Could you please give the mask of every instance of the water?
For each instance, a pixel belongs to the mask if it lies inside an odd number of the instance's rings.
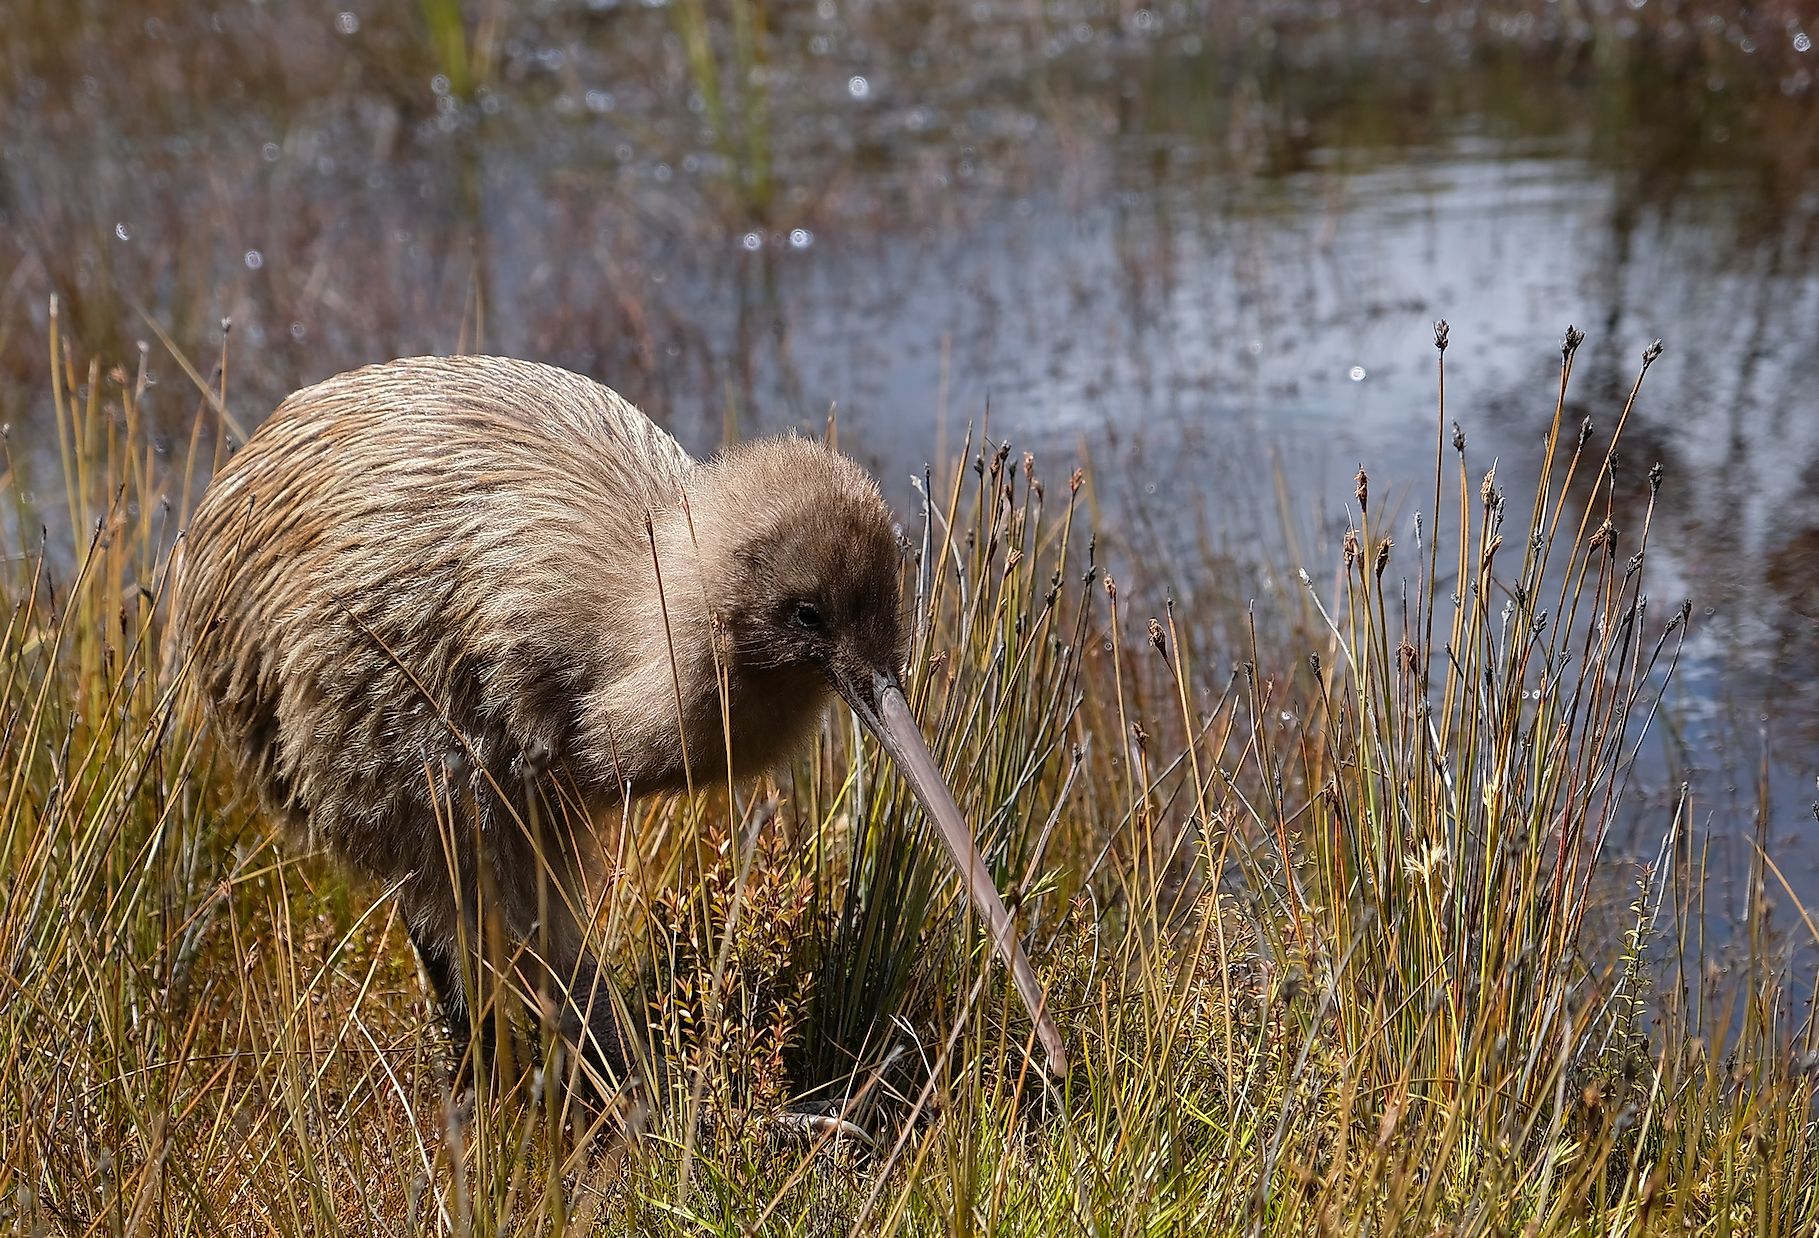
[[[541,2],[448,27],[449,6],[135,5],[131,14],[12,0],[0,68],[0,334],[0,417],[47,444],[44,307],[55,290],[75,335],[131,359],[143,304],[194,357],[214,356],[221,317],[234,320],[234,407],[250,422],[292,388],[367,360],[478,345],[583,369],[622,390],[703,451],[734,431],[821,424],[837,408],[843,442],[877,462],[900,499],[925,461],[952,448],[989,405],[993,433],[1067,464],[1084,447],[1113,516],[1166,532],[1209,520],[1232,540],[1280,537],[1271,473],[1290,476],[1318,576],[1332,554],[1357,464],[1410,511],[1432,473],[1434,319],[1450,320],[1449,411],[1514,495],[1536,476],[1566,325],[1586,330],[1571,406],[1608,434],[1646,344],[1666,341],[1627,433],[1618,491],[1635,496],[1652,462],[1667,470],[1648,588],[1663,617],[1685,596],[1696,616],[1675,704],[1704,819],[1748,824],[1760,758],[1770,771],[1771,839],[1815,891],[1812,791],[1819,764],[1819,195],[1818,15],[1766,4],[1745,24],[1716,5],[1375,5],[818,4],[697,29],[682,6]],[[177,369],[154,350],[155,412],[183,427],[195,405]]]

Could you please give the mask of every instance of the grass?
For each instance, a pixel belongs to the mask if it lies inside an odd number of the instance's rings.
[[[1544,475],[1533,498],[1507,496],[1448,420],[1439,330],[1435,475],[1409,540],[1360,470],[1349,532],[1326,566],[1251,595],[1214,568],[1152,608],[1098,565],[1081,486],[985,443],[927,494],[907,569],[918,607],[911,695],[1027,934],[1076,1063],[1063,1085],[1047,1084],[1025,1055],[1031,1031],[897,783],[844,716],[775,784],[633,807],[610,829],[600,939],[659,1045],[635,1139],[613,1117],[591,1130],[530,1072],[487,1085],[466,1114],[446,1091],[440,1035],[385,892],[352,884],[261,822],[199,720],[168,625],[172,553],[194,483],[210,467],[221,391],[200,398],[187,462],[161,457],[140,418],[143,376],[80,357],[52,314],[49,352],[67,510],[42,512],[23,486],[22,444],[6,443],[0,702],[0,1224],[18,1233],[1267,1233],[1808,1234],[1819,1219],[1812,1024],[1769,917],[1779,871],[1759,853],[1734,968],[1702,955],[1702,855],[1689,802],[1641,803],[1634,773],[1687,620],[1647,604],[1649,532],[1662,478],[1633,505],[1611,478],[1630,404],[1598,412],[1617,428],[1602,441],[1563,414],[1578,334],[1567,334]],[[798,1137],[766,1118],[803,1101],[833,1105],[864,1138]],[[1646,845],[1638,863],[1612,843],[1620,828]]]

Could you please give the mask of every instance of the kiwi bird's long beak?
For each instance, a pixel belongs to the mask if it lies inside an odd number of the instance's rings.
[[[972,835],[923,738],[895,674],[875,671],[850,675],[836,672],[829,677],[863,724],[882,742],[937,829],[964,881],[972,903],[987,926],[996,947],[1010,969],[1015,986],[1031,1014],[1052,1075],[1058,1078],[1066,1074],[1067,1059],[1060,1035],[1047,1009],[1045,994],[1020,945],[1013,922],[980,855]]]

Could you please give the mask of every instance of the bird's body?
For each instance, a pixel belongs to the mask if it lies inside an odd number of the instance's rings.
[[[292,395],[211,483],[188,530],[181,616],[197,676],[216,723],[274,816],[324,842],[356,868],[397,888],[419,950],[454,1022],[466,1012],[454,946],[479,883],[498,889],[509,930],[524,938],[537,918],[540,844],[524,830],[538,796],[558,797],[594,815],[620,800],[725,778],[750,776],[786,761],[814,730],[834,689],[871,714],[893,682],[903,647],[895,527],[874,482],[852,461],[807,438],[759,440],[702,463],[611,390],[560,369],[495,357],[405,359],[341,375]],[[585,980],[590,967],[572,916],[559,926],[556,965]],[[556,846],[557,876],[572,877],[576,847]]]

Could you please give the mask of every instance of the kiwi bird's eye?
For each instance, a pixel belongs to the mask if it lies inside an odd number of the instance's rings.
[[[797,627],[807,630],[819,630],[823,625],[823,617],[818,607],[810,602],[802,601],[795,604],[792,620]]]

